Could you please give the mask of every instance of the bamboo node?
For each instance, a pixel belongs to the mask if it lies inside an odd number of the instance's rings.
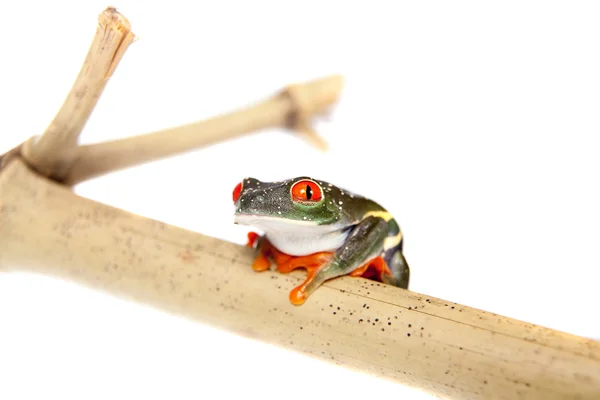
[[[9,163],[9,162],[15,158],[20,156],[21,154],[23,144],[21,144],[16,147],[1,155],[0,156],[0,171],[2,171]]]

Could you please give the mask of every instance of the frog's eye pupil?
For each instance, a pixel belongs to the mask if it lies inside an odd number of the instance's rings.
[[[320,186],[313,181],[307,180],[302,180],[293,185],[291,189],[291,193],[293,201],[301,203],[315,203],[319,202],[322,198],[322,192]]]
[[[312,196],[312,190],[310,186],[308,185],[307,185],[305,190],[306,192],[306,196],[307,200],[311,200]]]

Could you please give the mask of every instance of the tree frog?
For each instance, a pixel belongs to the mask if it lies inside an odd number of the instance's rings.
[[[407,289],[409,281],[409,267],[403,255],[403,237],[399,226],[391,214],[375,202],[322,180],[302,177],[276,182],[263,182],[249,176],[236,185],[233,191],[233,201],[235,206],[234,223],[253,226],[264,232],[262,236],[252,231],[248,235],[248,246],[256,249],[258,253],[252,266],[255,271],[269,270],[273,259],[280,273],[287,273],[297,268],[305,268],[308,273],[305,281],[290,292],[289,299],[294,305],[301,305],[325,281],[343,275],[368,278]]]

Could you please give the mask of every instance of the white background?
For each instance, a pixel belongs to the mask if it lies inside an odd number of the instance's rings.
[[[249,2],[140,2],[123,0],[115,4],[130,20],[140,39],[130,47],[103,95],[81,138],[86,143],[128,136],[207,118],[265,98],[290,83],[341,72],[347,79],[342,99],[328,119],[315,125],[332,147],[325,155],[283,130],[273,130],[89,181],[76,189],[79,194],[152,218],[239,243],[245,241],[245,229],[232,224],[231,189],[246,175],[269,181],[305,174],[327,180],[377,200],[397,217],[405,234],[405,254],[412,269],[412,290],[584,336],[600,338],[600,323],[597,319],[600,217],[598,137],[600,100],[599,9],[595,2],[376,2]],[[275,398],[376,398],[393,394],[405,398],[430,398],[419,392],[267,345],[245,339],[63,281],[17,273],[0,273],[0,399],[59,398],[63,399],[214,398],[245,396]],[[109,3],[57,0],[50,2],[4,2],[0,30],[0,153],[43,131],[60,106],[81,65],[96,27],[96,17]]]

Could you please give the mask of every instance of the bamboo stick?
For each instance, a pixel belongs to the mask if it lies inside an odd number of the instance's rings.
[[[299,283],[302,273],[283,275],[273,272],[255,273],[251,268],[252,253],[249,249],[128,213],[75,195],[66,188],[34,173],[18,158],[13,158],[0,174],[0,268],[15,267],[61,277],[217,326],[245,336],[272,343],[411,386],[417,386],[444,397],[456,399],[520,398],[535,399],[600,399],[600,343],[416,293],[358,278],[345,277],[328,282],[302,306],[292,306],[287,299],[289,290]]]
[[[110,7],[100,17],[100,25],[81,72],[63,106],[43,136],[31,140],[0,157],[0,269],[21,268],[68,279],[227,329],[242,335],[277,344],[451,398],[568,398],[591,399],[600,397],[600,343],[362,279],[345,277],[328,282],[301,307],[293,307],[287,300],[288,290],[297,285],[302,273],[283,275],[268,271],[258,275],[251,270],[251,251],[242,247],[150,220],[76,196],[67,188],[44,177],[71,184],[102,174],[266,127],[283,125],[297,129],[321,149],[325,143],[310,129],[309,120],[336,100],[342,85],[339,76],[287,88],[284,92],[254,107],[207,121],[112,142],[76,147],[77,139],[113,70],[133,37],[127,20]]]

